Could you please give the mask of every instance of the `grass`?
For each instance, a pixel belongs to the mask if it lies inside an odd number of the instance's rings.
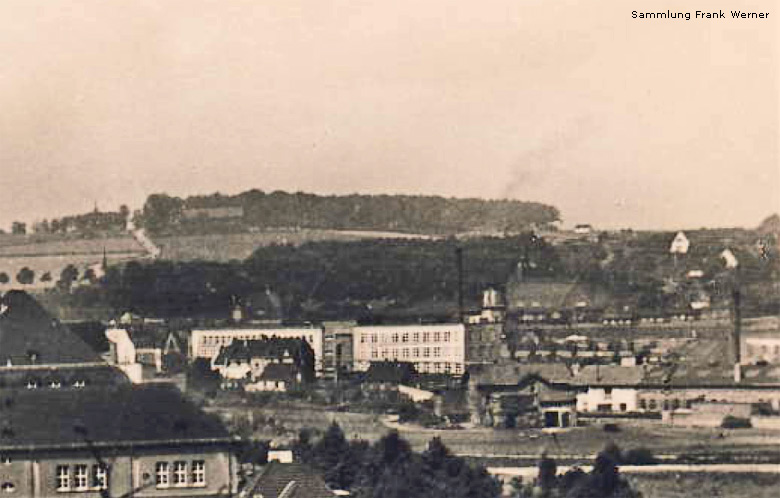
[[[582,427],[553,435],[530,429],[497,430],[486,428],[455,430],[437,430],[408,425],[400,425],[400,434],[418,450],[424,449],[433,437],[439,437],[453,452],[464,455],[527,456],[539,455],[543,452],[553,455],[574,455],[588,460],[612,441],[625,451],[634,448],[644,447],[656,455],[674,455],[696,453],[748,453],[760,451],[775,451],[780,443],[780,432],[754,429],[730,430],[668,427],[656,422],[631,423],[620,424],[620,432],[606,434],[600,426]],[[322,406],[295,400],[275,401],[251,408],[244,404],[223,404],[217,410],[243,418],[252,409],[256,421],[263,420],[257,427],[256,436],[268,439],[294,437],[300,429],[307,428],[324,431],[333,420],[340,424],[348,438],[357,438],[374,441],[391,430],[383,424],[380,417],[372,414],[334,412]],[[274,424],[264,423],[273,418]]]
[[[153,237],[154,242],[163,249],[162,257],[166,259],[183,261],[202,260],[222,262],[233,260],[243,260],[249,257],[257,248],[274,244],[283,244],[300,245],[307,242],[326,241],[351,241],[380,238],[421,238],[426,236],[390,232],[356,231],[318,230],[283,231],[279,230],[254,233],[220,234],[180,236]]]
[[[780,494],[780,475],[776,474],[750,473],[746,474],[692,473],[677,474],[673,473],[662,473],[658,474],[634,474],[627,477],[633,487],[642,493],[645,498],[702,498],[729,497],[774,498]]]

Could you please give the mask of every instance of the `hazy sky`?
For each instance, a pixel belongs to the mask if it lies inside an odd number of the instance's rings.
[[[601,227],[683,227],[753,225],[780,208],[780,60],[780,0],[483,0],[133,0],[125,3],[94,0],[3,0],[0,4],[0,166],[0,224],[80,212],[99,206],[114,210],[121,202],[139,208],[148,193],[164,191],[177,195],[214,192],[233,193],[252,188],[333,193],[426,193],[542,201],[558,206],[567,225],[586,221]],[[667,10],[724,9],[730,18],[718,20],[634,20],[630,12]],[[770,11],[769,20],[731,20],[729,9]]]

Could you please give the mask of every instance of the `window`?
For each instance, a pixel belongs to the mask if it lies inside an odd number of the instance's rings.
[[[428,332],[424,332],[423,335],[423,342],[429,342],[430,340],[430,333]]]
[[[441,338],[440,333],[441,332],[434,332],[433,337],[434,342],[439,342]]]
[[[645,410],[647,409],[647,401],[643,399],[639,401],[639,405],[640,409]]]
[[[31,390],[33,389],[37,389],[39,386],[39,384],[37,380],[28,380],[26,387],[26,388]]]
[[[393,333],[392,336],[392,341],[393,343],[397,343],[399,339],[399,334],[397,333]]]
[[[201,460],[197,460],[192,462],[192,484],[202,486],[206,484],[205,475],[205,462]]]
[[[414,332],[413,335],[413,342],[419,342],[420,336],[419,332]]]
[[[657,408],[657,403],[655,399],[651,399],[649,402],[649,408],[652,410],[656,410]]]
[[[441,357],[441,347],[434,347],[433,349],[433,353],[434,357]]]
[[[429,347],[425,347],[423,351],[423,356],[427,358],[428,357],[430,357],[430,349]]]
[[[622,403],[619,405],[620,411],[624,412],[627,411],[627,404],[623,403]]]
[[[88,470],[87,465],[80,464],[75,466],[74,479],[75,489],[80,490],[84,490],[88,488]]]
[[[173,485],[179,486],[186,485],[187,481],[187,467],[186,462],[182,461],[175,461],[173,469]]]
[[[49,387],[53,389],[57,389],[61,388],[62,385],[60,381],[51,381],[49,385]]]
[[[102,465],[93,465],[93,479],[92,486],[97,489],[104,490],[108,488],[108,474],[106,466]]]
[[[70,479],[69,466],[60,465],[56,467],[56,489],[59,491],[68,491],[70,488]]]
[[[155,468],[156,487],[165,487],[169,486],[170,481],[169,470],[169,464],[166,462],[157,462]]]
[[[83,380],[75,380],[73,383],[73,387],[76,388],[83,388],[86,386],[86,382]]]
[[[15,492],[16,488],[14,484],[10,482],[4,482],[0,487],[4,493],[11,493]]]
[[[443,335],[444,337],[443,341],[444,340],[446,342],[450,342],[451,338],[451,332],[447,331],[445,331]]]
[[[409,334],[408,332],[404,332],[401,337],[402,341],[403,342],[405,343],[409,341]]]
[[[611,399],[612,393],[612,388],[606,388],[605,387],[604,392],[605,399]]]

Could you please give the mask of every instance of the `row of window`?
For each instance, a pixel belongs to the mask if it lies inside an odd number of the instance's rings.
[[[56,466],[55,481],[56,490],[61,492],[74,491],[104,490],[108,488],[108,468],[103,465],[95,465],[78,464],[74,465],[60,465]]]
[[[172,464],[168,462],[157,462],[155,465],[155,483],[158,488],[163,488],[171,486],[176,486],[180,487],[187,486],[206,486],[206,473],[205,462],[201,460],[196,460],[191,462],[181,461],[174,461]]]
[[[639,400],[639,408],[642,410],[656,410],[660,407],[664,410],[676,410],[684,407],[688,409],[692,408],[692,400],[683,400],[676,398],[672,399],[666,399],[658,401],[654,399],[647,400],[643,399]]]
[[[210,336],[204,336],[201,342],[202,346],[219,346],[231,344],[233,340],[257,340],[263,337],[275,338],[276,337],[288,337],[287,335],[279,336],[272,333],[270,334],[264,334],[259,334],[228,335]],[[314,335],[309,335],[307,336],[301,336],[295,337],[306,340],[310,344],[314,344]]]
[[[431,358],[429,357],[437,358],[442,356],[442,347],[425,347],[423,348],[384,349],[372,350],[371,353],[371,358],[374,359],[380,358],[385,359],[412,358]]]
[[[63,381],[57,380],[53,380],[46,382],[36,379],[29,379],[26,384],[26,388],[30,390],[46,387],[53,389],[58,389],[62,388],[67,385]],[[76,380],[70,383],[70,387],[77,388],[84,388],[86,385],[86,381],[82,380]]]
[[[405,343],[412,342],[416,343],[423,342],[450,342],[453,334],[449,331],[437,331],[435,332],[403,332],[401,333],[395,332],[391,334],[379,334],[375,333],[367,334],[361,334],[360,339],[361,344],[366,342],[375,343],[381,342],[382,343]]]

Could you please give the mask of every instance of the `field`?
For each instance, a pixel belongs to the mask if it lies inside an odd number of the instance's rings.
[[[359,231],[315,230],[284,231],[280,230],[251,233],[221,234],[181,236],[153,237],[154,242],[162,248],[162,258],[172,260],[184,261],[201,260],[223,262],[246,259],[259,247],[275,244],[301,245],[307,242],[328,241],[353,241],[366,239],[393,238],[413,239],[428,238],[428,236],[393,232]]]
[[[406,424],[398,426],[382,422],[387,418],[372,414],[327,411],[323,406],[294,401],[276,402],[257,407],[220,405],[211,409],[245,419],[251,410],[256,429],[255,436],[269,439],[295,435],[302,427],[324,431],[333,419],[340,424],[348,438],[375,440],[388,432],[392,427],[396,427],[415,449],[422,450],[433,437],[439,437],[454,452],[461,455],[488,456],[497,458],[538,456],[543,453],[573,457],[582,460],[589,460],[609,442],[614,442],[624,450],[641,447],[648,448],[657,456],[674,456],[684,453],[696,454],[715,453],[748,453],[761,450],[776,452],[780,441],[780,432],[754,429],[731,430],[669,427],[653,421],[619,423],[620,431],[607,433],[598,424],[550,434],[532,429],[497,430],[485,428],[474,428],[458,430],[434,430]],[[507,465],[497,462],[492,465]]]
[[[641,491],[645,498],[712,498],[716,497],[731,498],[774,498],[780,495],[780,474],[760,474],[756,473],[742,474],[696,473],[677,474],[673,473],[654,474],[632,475],[627,478],[636,490]]]
[[[0,271],[9,277],[9,282],[0,284],[0,290],[15,288],[22,288],[28,290],[37,290],[53,286],[66,266],[73,265],[82,273],[87,268],[102,263],[104,251],[109,264],[117,264],[145,256],[145,250],[130,236],[114,236],[102,238],[82,239],[60,235],[32,236],[2,235],[0,239]],[[35,275],[33,284],[20,285],[16,280],[17,272],[26,267],[34,271]],[[40,277],[48,272],[52,278],[47,282],[40,281]]]

